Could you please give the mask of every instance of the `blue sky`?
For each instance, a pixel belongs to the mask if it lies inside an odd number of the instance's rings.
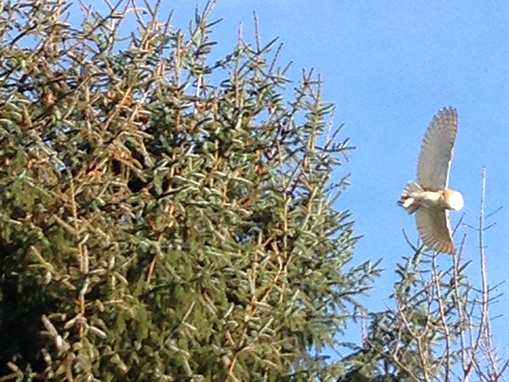
[[[262,39],[267,43],[277,35],[285,45],[280,63],[295,62],[289,77],[300,80],[301,68],[314,68],[324,79],[324,99],[336,104],[336,123],[346,123],[343,138],[348,135],[356,148],[346,169],[340,169],[338,175],[352,171],[351,186],[337,204],[338,209],[350,208],[354,214],[357,234],[364,235],[355,252],[355,262],[383,257],[384,274],[376,283],[375,291],[365,302],[372,309],[386,309],[395,279],[395,264],[411,253],[401,233],[404,228],[413,240],[417,238],[414,219],[397,206],[396,202],[405,183],[415,177],[416,161],[424,132],[432,117],[442,106],[451,105],[459,110],[459,126],[449,186],[462,191],[466,201],[464,223],[476,226],[479,212],[482,167],[487,169],[487,213],[503,207],[492,219],[498,224],[487,231],[485,235],[489,282],[492,286],[506,280],[509,270],[509,178],[508,174],[509,154],[509,9],[507,2],[494,0],[478,1],[469,0],[396,2],[392,1],[333,1],[283,0],[261,1],[219,0],[212,16],[225,19],[216,28],[211,38],[219,43],[217,50],[227,52],[234,46],[239,22],[243,22],[244,36],[252,41],[253,11],[257,11]],[[497,291],[504,293],[492,310],[492,316],[503,315],[492,323],[495,335],[493,342],[508,350],[507,322],[509,318],[508,285],[504,283]],[[468,272],[473,282],[479,285],[479,256],[477,232],[465,226],[460,226],[456,242],[464,235],[468,235],[464,258],[473,262]],[[176,26],[184,27],[193,14],[196,2],[203,7],[206,2],[172,1]],[[451,219],[454,226],[462,213],[452,213]]]
[[[480,204],[481,172],[484,166],[487,170],[487,212],[503,207],[492,219],[498,224],[486,232],[488,270],[490,286],[506,280],[509,270],[509,178],[508,173],[509,153],[509,7],[507,1],[487,0],[368,1],[276,0],[219,0],[211,18],[225,18],[216,28],[211,38],[220,44],[215,48],[218,55],[229,53],[236,43],[238,24],[242,21],[245,40],[253,41],[253,10],[258,13],[262,40],[266,43],[279,36],[284,45],[280,63],[295,62],[289,76],[296,80],[300,79],[302,68],[312,68],[323,77],[325,100],[336,104],[336,124],[345,123],[343,138],[348,136],[356,148],[347,167],[339,169],[338,176],[352,171],[351,186],[337,204],[338,209],[350,209],[354,215],[357,234],[364,235],[355,252],[355,263],[383,258],[384,275],[376,282],[376,289],[366,303],[370,309],[386,309],[395,279],[395,264],[411,253],[401,233],[404,228],[413,240],[417,238],[413,216],[409,216],[395,204],[406,181],[414,179],[417,158],[423,134],[433,115],[443,106],[450,105],[459,109],[459,127],[449,185],[465,195],[464,223],[475,226]],[[509,312],[508,285],[504,284],[497,291],[505,294],[493,308],[493,315],[504,314],[492,323],[495,331],[494,343],[509,349],[507,326]],[[476,231],[461,225],[456,242],[464,235],[468,235],[465,258],[474,261],[469,271],[472,282],[479,284],[479,255]],[[205,1],[180,0],[162,1],[175,11],[174,24],[186,30],[197,3],[203,8]],[[459,220],[461,213],[452,213],[451,218],[453,226]]]

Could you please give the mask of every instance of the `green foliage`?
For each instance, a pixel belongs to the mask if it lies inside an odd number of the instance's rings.
[[[161,381],[331,380],[345,369],[338,363],[327,363],[322,350],[334,344],[352,313],[359,309],[358,296],[366,292],[379,269],[368,263],[358,267],[350,265],[355,238],[349,211],[337,211],[332,205],[347,184],[347,177],[332,185],[330,178],[349,150],[348,140],[335,142],[337,134],[328,130],[333,107],[322,100],[319,80],[306,72],[292,94],[288,90],[287,68],[279,68],[274,42],[253,48],[241,38],[231,54],[215,62],[210,62],[212,22],[208,21],[210,7],[196,17],[188,32],[171,30],[170,23],[159,23],[157,8],[142,15],[138,8],[120,2],[107,16],[86,8],[81,28],[64,22],[69,7],[62,1],[48,2],[30,1],[3,3],[0,24],[0,243],[0,333],[3,346],[0,351],[1,376],[50,380]],[[129,21],[139,29],[126,40],[119,33]]]

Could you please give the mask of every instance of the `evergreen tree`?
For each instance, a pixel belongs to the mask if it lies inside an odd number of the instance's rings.
[[[0,343],[0,370],[4,380],[15,379],[129,381],[216,381],[333,380],[345,369],[339,362],[328,362],[322,349],[333,346],[351,314],[361,307],[356,298],[367,291],[378,270],[374,264],[350,265],[355,242],[350,211],[332,206],[347,184],[347,177],[331,184],[332,172],[340,166],[350,147],[339,131],[327,133],[333,106],[322,101],[320,80],[306,71],[291,95],[286,67],[278,66],[275,40],[263,47],[258,38],[253,47],[240,38],[235,49],[223,59],[211,63],[209,56],[214,44],[209,35],[216,22],[209,20],[210,6],[196,16],[189,31],[172,30],[169,23],[158,22],[158,8],[146,12],[121,1],[105,16],[87,7],[81,28],[65,23],[68,6],[64,1],[46,2],[5,2],[1,10],[0,125]],[[121,23],[135,21],[139,33],[132,32],[127,42],[120,37]]]

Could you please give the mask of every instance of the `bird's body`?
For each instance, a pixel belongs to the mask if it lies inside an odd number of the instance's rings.
[[[463,199],[462,194],[457,191],[449,189],[434,191],[429,191],[425,190],[416,184],[414,183],[409,183],[405,189],[400,200],[400,204],[408,213],[412,214],[420,208],[430,208],[434,207],[452,210],[460,210],[463,206]]]
[[[409,182],[403,191],[399,203],[410,215],[415,213],[416,222],[421,238],[426,246],[435,251],[453,254],[455,253],[448,217],[448,210],[460,210],[464,203],[462,193],[447,188],[448,178],[457,128],[457,111],[453,108],[443,108],[433,119],[425,134],[422,145],[417,168],[417,183]]]

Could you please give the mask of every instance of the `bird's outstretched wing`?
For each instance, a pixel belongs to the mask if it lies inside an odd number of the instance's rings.
[[[458,117],[456,109],[449,107],[443,107],[433,118],[424,136],[419,157],[417,169],[417,180],[420,186],[427,190],[435,190],[446,189],[448,182],[449,172],[457,130],[458,121]]]
[[[438,206],[435,207],[421,208],[416,211],[416,225],[423,243],[429,248],[435,251],[444,253],[453,254],[455,253],[455,248],[452,240],[451,231],[448,218],[448,211]]]

